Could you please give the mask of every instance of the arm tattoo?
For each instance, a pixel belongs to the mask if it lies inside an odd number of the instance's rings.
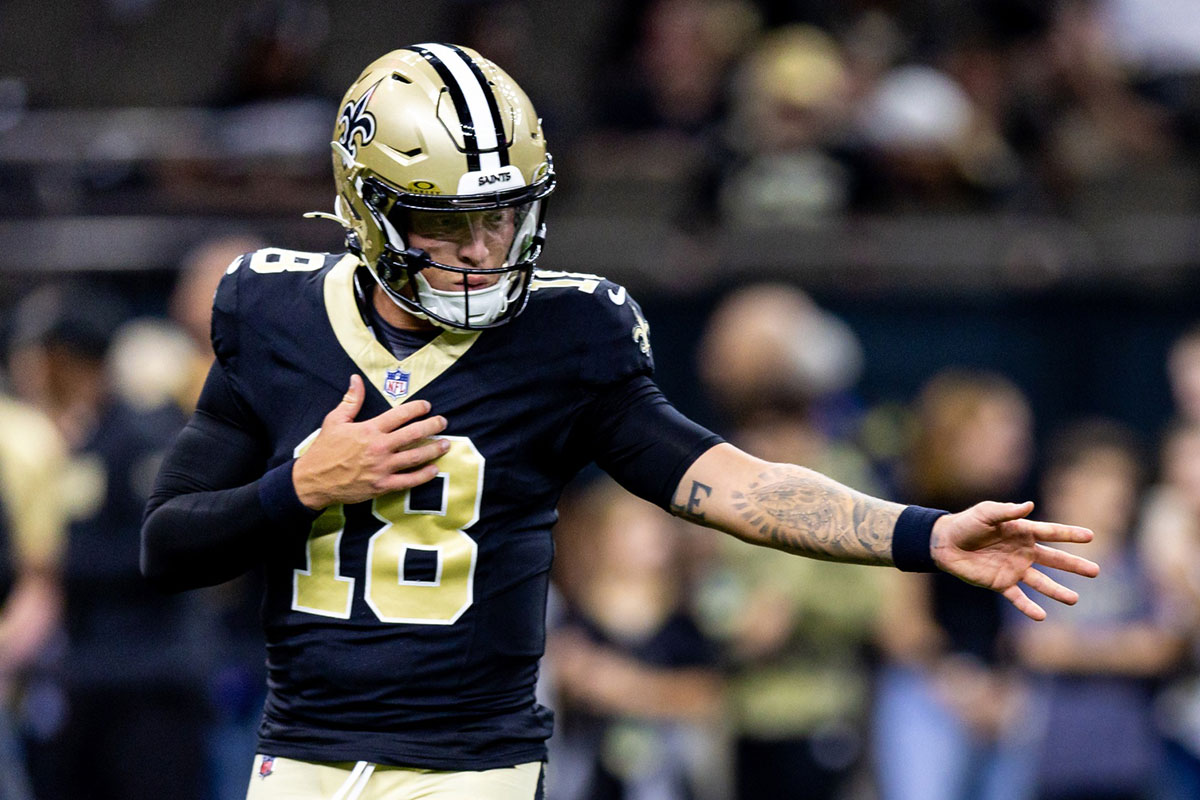
[[[741,491],[732,492],[733,508],[747,527],[740,531],[747,539],[788,551],[826,559],[873,564],[891,564],[892,531],[903,506],[867,496],[803,468],[782,465],[765,471]]]
[[[672,512],[686,519],[698,522],[705,522],[705,514],[700,508],[701,502],[712,495],[712,487],[697,481],[693,481],[686,505],[672,504]]]

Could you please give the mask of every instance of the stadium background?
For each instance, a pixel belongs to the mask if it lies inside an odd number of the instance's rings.
[[[7,1],[0,6],[0,321],[11,331],[18,301],[37,287],[83,278],[120,296],[127,316],[164,316],[181,262],[198,245],[220,235],[253,235],[287,249],[337,250],[341,234],[327,222],[300,220],[300,212],[330,208],[328,134],[342,90],[371,58],[406,42],[456,41],[476,47],[514,75],[542,113],[561,181],[551,206],[545,268],[602,273],[628,286],[648,313],[661,385],[682,410],[719,429],[729,424],[700,382],[699,368],[722,375],[724,365],[697,364],[702,331],[712,309],[736,288],[762,278],[794,284],[847,324],[862,346],[862,376],[841,398],[852,427],[867,409],[904,408],[933,375],[950,366],[990,370],[1009,377],[1030,399],[1039,443],[1070,420],[1100,414],[1131,426],[1152,449],[1173,412],[1165,362],[1170,344],[1195,322],[1200,252],[1200,22],[1186,0],[977,0],[973,2],[858,0],[733,0],[457,2],[312,1],[171,3],[161,0]],[[788,58],[838,78],[806,99],[803,149],[829,158],[790,199],[732,195],[740,170],[763,153],[749,96],[787,97],[786,89],[750,71],[770,36],[808,24]],[[894,117],[906,105],[932,109],[925,118]],[[910,81],[887,82],[916,65]]]

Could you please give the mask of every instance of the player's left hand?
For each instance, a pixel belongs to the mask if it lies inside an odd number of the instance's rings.
[[[1018,584],[1023,583],[1050,598],[1068,605],[1074,604],[1079,599],[1076,592],[1063,586],[1034,567],[1038,565],[1094,578],[1099,572],[1098,564],[1079,556],[1046,546],[1042,542],[1083,543],[1091,541],[1093,534],[1087,528],[1025,519],[1034,507],[1031,501],[1022,504],[983,502],[956,514],[944,515],[935,522],[931,540],[932,557],[941,569],[967,582],[999,592],[1020,611],[1033,620],[1040,621],[1047,617],[1044,609],[1028,597]]]

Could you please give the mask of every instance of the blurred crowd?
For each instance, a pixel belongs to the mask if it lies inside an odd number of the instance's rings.
[[[756,227],[811,225],[845,213],[991,211],[1090,214],[1195,209],[1197,200],[1195,172],[1200,146],[1200,26],[1189,3],[1151,0],[975,0],[971,2],[803,2],[784,0],[663,0],[630,5],[633,37],[610,66],[600,123],[611,130],[659,137],[646,145],[652,151],[690,152],[696,192],[689,198],[722,223]],[[611,140],[598,159],[607,164],[628,142]]]
[[[490,0],[374,5],[368,0],[355,14],[404,17],[406,35],[470,44],[505,67],[536,99],[563,170],[562,194],[596,212],[628,212],[628,189],[637,185],[642,211],[693,225],[811,226],[838,215],[861,213],[996,211],[1073,215],[1181,211],[1200,209],[1197,178],[1200,139],[1200,24],[1188,0],[854,0],[610,0],[572,9],[539,0]],[[64,31],[91,24],[100,73],[37,71],[0,76],[0,132],[15,131],[23,165],[79,157],[81,171],[52,179],[9,166],[0,182],[0,201],[9,213],[124,210],[148,196],[166,212],[217,211],[269,215],[326,201],[328,118],[346,77],[371,55],[346,46],[394,48],[390,25],[364,30],[347,8],[321,0],[267,0],[213,9],[207,62],[192,75],[164,56],[155,81],[122,81],[120,45],[153,43],[155,26],[173,31],[181,24],[162,0],[107,1],[61,20]],[[138,113],[93,137],[68,131],[59,117],[39,122],[23,112],[103,103],[209,109],[214,117]],[[552,40],[540,34],[542,25],[573,27]]]
[[[1087,555],[1103,566],[1078,605],[1033,625],[990,594],[947,579],[798,559],[685,525],[590,473],[563,499],[542,693],[557,712],[549,800],[710,800],[799,797],[838,800],[1166,800],[1200,797],[1200,327],[1185,331],[1127,384],[1165,373],[1175,408],[1151,427],[1110,418],[1044,419],[1014,375],[948,362],[901,404],[858,392],[872,358],[905,359],[904,351],[867,353],[853,328],[788,281],[725,287],[720,304],[684,325],[688,341],[654,340],[703,397],[717,432],[758,457],[807,465],[857,488],[900,501],[956,509],[982,499],[1039,501],[1036,515],[1093,527]],[[550,221],[552,257],[556,214],[666,221],[691,244],[662,243],[663,292],[713,273],[711,230],[808,229],[862,214],[1028,213],[1082,218],[1200,212],[1200,19],[1191,0],[662,0],[581,4],[480,0],[451,3],[427,36],[476,46],[526,85],[543,115],[563,180]],[[214,237],[202,226],[181,237],[155,236],[147,280],[35,276],[3,299],[5,384],[0,423],[0,798],[243,798],[265,683],[257,576],[186,596],[157,595],[138,576],[138,527],[159,459],[190,412],[211,359],[208,318],[216,281],[233,258],[268,243],[256,234]],[[217,227],[256,230],[329,203],[328,143],[336,99],[320,75],[335,51],[350,75],[374,55],[343,47],[340,5],[312,0],[264,0],[245,7],[215,90],[197,100],[203,121],[167,116],[83,143],[79,162],[0,157],[0,212],[9,220],[114,214],[205,215]],[[55,130],[22,128],[50,104],[33,76],[0,76],[0,153],[24,153],[6,132],[53,152]],[[595,28],[564,71],[546,60],[538,25],[550,8],[571,6]],[[87,3],[99,38],[153,21],[157,0]],[[122,246],[115,238],[61,251],[79,269],[101,269]],[[338,248],[319,235],[270,245]],[[613,226],[609,248],[617,259],[629,225]]]

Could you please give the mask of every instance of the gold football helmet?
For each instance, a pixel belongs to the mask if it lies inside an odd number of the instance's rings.
[[[346,227],[348,248],[361,257],[385,292],[403,309],[444,327],[471,330],[494,327],[514,319],[526,304],[534,266],[543,246],[545,199],[555,187],[555,176],[538,117],[525,93],[506,73],[471,49],[447,44],[418,44],[388,53],[370,64],[345,93],[332,143],[338,220]],[[448,227],[506,237],[507,257],[501,266],[464,266],[439,263],[407,240],[415,222],[424,230]],[[462,275],[460,287],[450,291],[435,290],[420,272],[432,267]]]

